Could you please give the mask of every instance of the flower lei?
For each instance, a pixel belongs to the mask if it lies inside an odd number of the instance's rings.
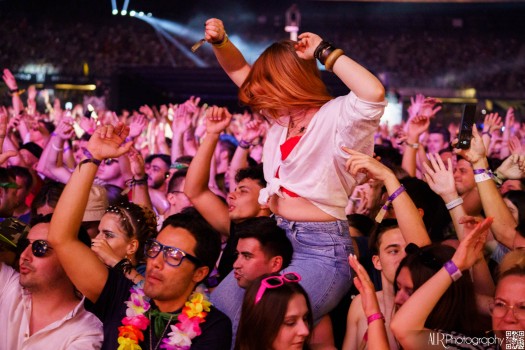
[[[170,325],[172,331],[163,339],[160,348],[170,350],[189,350],[192,343],[192,339],[200,335],[202,332],[199,324],[204,322],[211,305],[204,293],[195,291],[189,298],[178,317],[177,318],[179,322],[174,325]],[[119,327],[118,350],[143,350],[138,343],[144,340],[143,330],[146,330],[150,323],[149,319],[144,315],[150,308],[149,298],[145,296],[143,289],[137,286],[133,286],[130,290],[131,294],[129,300],[125,302],[127,306],[126,315],[122,320],[123,326]]]

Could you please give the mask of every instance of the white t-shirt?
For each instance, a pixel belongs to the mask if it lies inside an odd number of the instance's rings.
[[[281,186],[308,200],[325,212],[341,220],[346,220],[345,207],[356,183],[356,179],[349,174],[344,167],[349,155],[340,149],[344,146],[372,156],[374,143],[373,136],[377,128],[387,102],[372,103],[359,99],[352,91],[350,94],[336,98],[324,104],[313,117],[306,132],[284,162],[281,158],[280,145],[286,141],[287,127],[274,122],[268,133],[263,152],[264,174],[268,186],[260,191],[259,203],[266,204],[270,196],[276,194],[282,197]],[[279,179],[274,175],[279,168]]]

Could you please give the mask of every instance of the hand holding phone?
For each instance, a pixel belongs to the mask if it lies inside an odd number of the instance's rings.
[[[463,112],[460,126],[460,130],[458,138],[458,143],[456,144],[456,148],[465,150],[470,148],[470,144],[472,137],[472,128],[475,121],[476,104],[464,104]]]

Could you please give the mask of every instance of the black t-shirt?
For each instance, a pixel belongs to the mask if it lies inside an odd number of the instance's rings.
[[[109,269],[109,275],[103,290],[99,298],[95,304],[85,305],[88,310],[92,312],[103,322],[104,328],[104,342],[101,350],[114,350],[118,348],[118,327],[122,326],[122,320],[125,316],[126,309],[127,307],[125,303],[130,297],[130,289],[133,285],[131,281],[117,271]],[[212,306],[210,311],[206,317],[205,322],[200,324],[202,334],[193,339],[191,349],[194,350],[206,350],[210,349],[223,350],[228,350],[231,348],[232,330],[231,322],[227,316]],[[145,341],[140,344],[143,350],[149,349],[149,328],[144,331]],[[152,346],[155,347],[158,340],[153,336]],[[168,326],[168,330],[164,337],[172,331]],[[171,324],[177,323],[176,318]]]
[[[230,234],[227,241],[226,245],[223,250],[221,258],[218,266],[219,278],[219,282],[223,280],[233,269],[233,265],[237,257],[236,251],[237,247],[238,239],[237,235],[235,231],[235,224],[231,221],[230,230]]]

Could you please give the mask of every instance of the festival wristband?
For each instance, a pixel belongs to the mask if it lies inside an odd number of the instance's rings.
[[[446,202],[446,207],[449,211],[450,210],[457,207],[462,204],[463,204],[463,199],[460,197],[457,198],[447,203]]]
[[[488,180],[492,180],[492,178],[488,173],[484,172],[480,174],[475,174],[474,177],[475,182],[478,183],[483,182]]]
[[[367,317],[367,324],[369,325],[373,322],[380,319],[384,321],[385,319],[385,318],[381,312],[379,312],[374,314],[373,314]]]
[[[401,193],[405,192],[405,187],[401,184],[399,188],[390,195],[385,203],[380,210],[375,218],[376,223],[381,223],[390,205]]]
[[[456,265],[452,260],[448,260],[444,265],[445,270],[447,271],[451,278],[453,282],[454,282],[461,278],[462,277],[462,273]]]

